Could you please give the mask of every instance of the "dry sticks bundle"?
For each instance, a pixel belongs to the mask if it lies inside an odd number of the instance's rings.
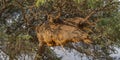
[[[47,44],[47,46],[57,46],[64,45],[70,42],[77,42],[84,41],[82,42],[89,44],[93,42],[91,40],[88,33],[83,31],[81,27],[87,27],[81,24],[87,23],[85,24],[91,25],[89,24],[90,22],[88,21],[89,17],[94,13],[92,12],[85,18],[78,17],[65,19],[64,20],[60,20],[57,22],[50,22],[54,20],[55,19],[50,19],[49,17],[48,22],[43,23],[41,26],[37,26],[36,29],[37,35],[39,42]],[[59,13],[58,15],[60,15]]]

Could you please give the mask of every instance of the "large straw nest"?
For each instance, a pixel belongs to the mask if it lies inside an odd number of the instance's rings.
[[[41,25],[37,26],[36,29],[37,35],[39,42],[43,42],[47,44],[49,46],[57,46],[66,44],[70,42],[74,42],[72,43],[76,42],[80,42],[81,41],[85,43],[90,44],[91,43],[91,39],[89,38],[89,34],[83,31],[80,27],[80,23],[82,19],[83,18],[68,18],[70,19],[60,20],[58,24],[57,22],[55,23],[46,22]]]

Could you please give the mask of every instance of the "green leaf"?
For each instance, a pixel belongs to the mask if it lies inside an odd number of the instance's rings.
[[[84,0],[74,0],[74,2],[79,3],[83,1]]]
[[[33,38],[29,35],[23,35],[22,38],[28,40],[31,38]]]
[[[46,2],[44,1],[46,0],[37,0],[35,5],[38,7]]]

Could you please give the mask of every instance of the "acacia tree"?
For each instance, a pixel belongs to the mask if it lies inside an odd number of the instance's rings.
[[[38,60],[42,59],[45,60],[53,60],[57,59],[54,52],[51,50],[49,46],[60,46],[72,49],[74,49],[79,52],[81,53],[85,53],[86,55],[94,57],[92,58],[95,59],[101,59],[101,57],[106,56],[103,58],[107,59],[111,56],[109,56],[110,53],[108,52],[114,48],[110,47],[110,46],[114,44],[113,42],[117,43],[119,40],[118,38],[116,42],[113,37],[115,37],[109,33],[106,33],[107,30],[104,31],[105,27],[104,29],[105,26],[101,27],[107,19],[115,18],[114,17],[113,13],[118,13],[119,1],[115,0],[103,0],[105,1],[99,0],[52,0],[36,0],[38,1],[30,0],[4,0],[0,1],[0,2],[0,30],[1,28],[0,36],[0,41],[2,42],[1,46],[4,47],[0,49],[4,52],[4,53],[8,55],[11,60],[16,59],[21,55],[23,54],[27,54],[31,55],[31,53],[37,52],[36,57],[35,59]],[[98,21],[99,21],[102,20],[102,22],[97,25]],[[53,39],[49,37],[49,36],[53,36]],[[68,28],[67,33],[65,30]],[[38,42],[40,46],[38,48]],[[66,33],[64,34],[59,34],[61,33]],[[41,42],[43,42],[42,46],[41,43]],[[54,31],[58,31],[58,33],[56,32]],[[71,39],[67,39],[71,37]],[[38,51],[35,50],[38,49]],[[111,31],[113,30],[108,30]],[[70,33],[73,32],[75,33]],[[51,55],[52,53],[52,57]]]

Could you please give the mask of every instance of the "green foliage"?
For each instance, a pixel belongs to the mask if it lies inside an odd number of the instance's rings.
[[[93,41],[93,45],[92,43],[90,46],[82,44],[77,44],[77,47],[74,47],[75,44],[67,45],[68,48],[71,48],[76,50],[81,53],[88,55],[92,55],[93,57],[98,58],[101,56],[109,56],[110,46],[114,45],[119,46],[120,40],[120,19],[119,21],[120,12],[118,11],[119,3],[112,4],[110,3],[114,2],[118,2],[118,0],[35,0],[19,0],[21,1],[15,0],[11,0],[9,1],[5,0],[1,0],[0,3],[0,8],[1,6],[0,13],[0,42],[2,42],[1,46],[4,46],[3,50],[10,58],[14,58],[11,60],[14,60],[16,56],[20,56],[22,54],[29,54],[33,52],[37,53],[36,49],[38,49],[38,43],[35,30],[36,25],[40,25],[39,22],[42,23],[47,20],[46,15],[49,14],[54,15],[51,17],[56,17],[59,11],[61,14],[60,19],[64,19],[78,17],[82,17],[82,18],[86,16],[93,10],[101,8],[108,4],[110,4],[112,5],[107,6],[99,11],[98,11],[90,18],[90,22],[97,20],[95,19],[101,20],[100,23],[98,23],[97,27],[93,27],[93,33],[90,33],[92,37]],[[43,52],[47,59],[52,58],[57,60],[56,54],[48,47],[47,46],[45,52]],[[93,50],[93,47],[99,47],[99,49],[95,49]],[[11,6],[8,6],[4,4],[11,4]],[[9,22],[11,19],[12,23]],[[91,48],[93,51],[94,52],[91,52]],[[3,2],[6,1],[5,3]],[[33,1],[35,2],[30,2]],[[35,8],[38,7],[40,8]],[[17,15],[18,14],[20,15]],[[92,45],[92,48],[91,47]]]
[[[46,2],[53,1],[51,0],[37,0],[35,4],[37,7],[38,7],[46,3]]]
[[[103,4],[102,1],[103,0],[74,0],[75,2],[79,4],[86,3],[87,4],[89,8],[94,8],[99,7],[97,6]]]
[[[25,35],[19,35],[18,38],[21,38],[25,40],[28,40],[33,37],[27,34]]]
[[[119,11],[118,13],[114,13],[114,16],[110,18],[106,18],[109,19],[107,23],[106,21],[105,29],[105,33],[106,31],[110,39],[113,43],[113,44],[118,46],[119,45],[120,46],[119,42],[120,44],[120,36],[119,38],[120,30],[120,19],[119,21],[120,17],[119,19],[120,13]]]
[[[84,3],[85,3],[91,8],[95,8],[99,6],[97,5],[101,5],[101,2],[103,4],[102,0],[85,0],[87,1],[83,0],[72,0],[75,2],[79,4]],[[35,4],[38,8],[39,6],[45,4],[45,2],[49,1],[53,1],[51,0],[37,0]]]
[[[73,0],[77,3],[80,3],[85,0]]]
[[[46,2],[44,1],[46,0],[37,0],[35,5],[38,7]]]

